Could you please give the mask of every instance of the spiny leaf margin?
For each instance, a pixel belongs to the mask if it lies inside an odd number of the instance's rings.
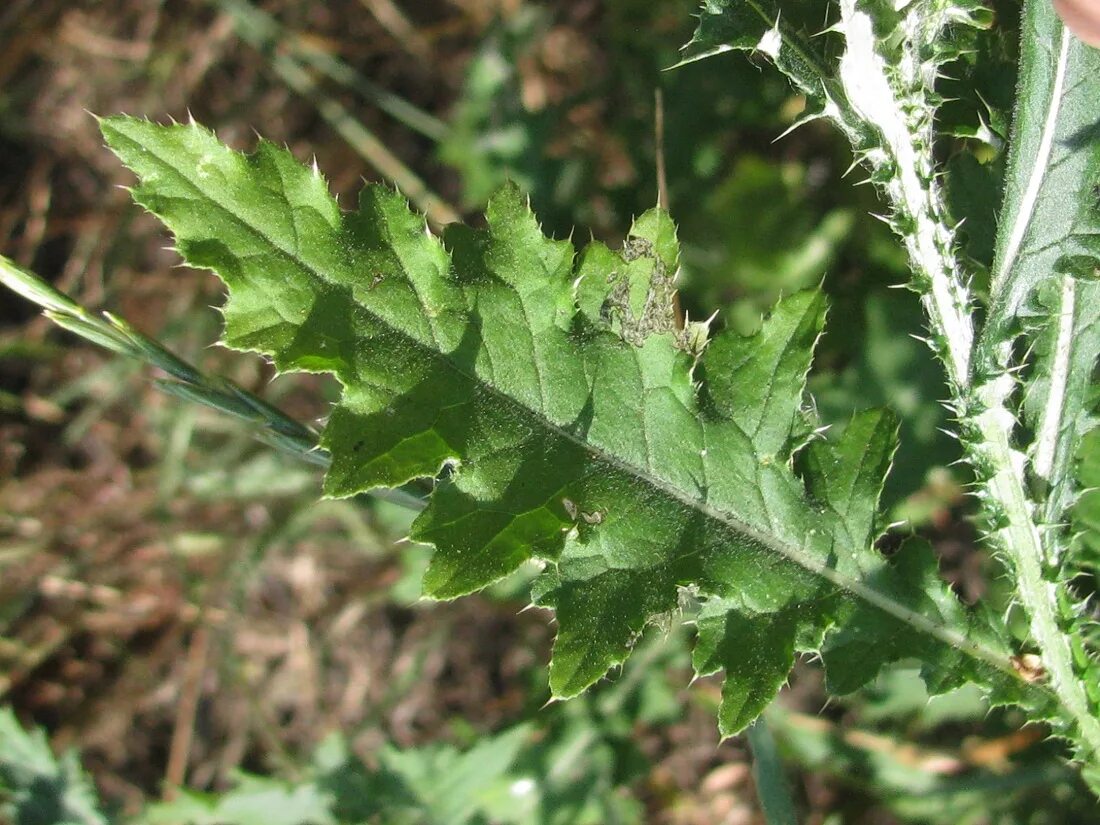
[[[398,194],[380,185],[364,188],[357,211],[342,214],[319,172],[302,167],[288,152],[264,141],[251,156],[234,153],[198,125],[164,127],[124,117],[100,121],[109,145],[140,178],[134,198],[169,224],[188,263],[216,271],[229,286],[225,343],[270,356],[281,371],[331,371],[344,387],[322,439],[332,456],[325,492],[336,497],[440,475],[428,508],[415,522],[412,535],[437,547],[425,579],[426,594],[446,599],[484,587],[532,559],[547,566],[534,588],[537,600],[555,609],[559,626],[550,683],[556,696],[574,696],[626,658],[637,635],[658,615],[675,611],[685,591],[702,601],[697,670],[728,672],[722,732],[734,733],[754,718],[783,683],[795,650],[825,650],[829,681],[851,690],[852,645],[829,645],[829,629],[862,622],[861,672],[870,677],[887,661],[914,654],[924,660],[932,688],[971,679],[990,687],[996,699],[1033,705],[1046,700],[1016,677],[1002,641],[956,604],[925,555],[905,577],[870,549],[875,527],[852,514],[872,512],[894,442],[888,415],[878,411],[849,426],[863,437],[836,446],[843,462],[863,449],[877,472],[834,489],[825,473],[807,488],[792,471],[790,457],[807,437],[801,409],[804,377],[825,315],[820,293],[799,293],[781,301],[755,340],[723,332],[700,353],[699,335],[678,330],[669,296],[678,253],[671,222],[656,210],[639,218],[622,253],[593,242],[576,263],[571,243],[546,239],[519,191],[507,187],[489,205],[486,231],[452,224],[438,242]],[[770,664],[759,670],[743,656],[746,637]],[[840,489],[860,490],[858,503],[846,500]]]
[[[906,245],[913,274],[911,285],[920,293],[933,330],[928,342],[944,362],[969,459],[974,466],[991,544],[1008,558],[1053,690],[1064,713],[1051,719],[1057,731],[1072,740],[1091,771],[1100,774],[1100,707],[1090,692],[1099,669],[1094,654],[1084,648],[1088,609],[1068,598],[1061,549],[1069,544],[1060,525],[1076,497],[1072,466],[1079,439],[1094,423],[1084,399],[1090,392],[1099,336],[1094,318],[1096,203],[1083,203],[1078,193],[1095,193],[1095,162],[1086,173],[1088,146],[1097,147],[1097,53],[1063,31],[1048,0],[1025,2],[1021,84],[988,320],[976,346],[969,288],[959,264],[953,226],[947,219],[934,150],[936,109],[941,101],[935,87],[944,66],[961,54],[963,31],[988,26],[989,13],[978,0],[943,0],[890,4],[869,0],[842,0],[813,8],[828,15],[815,42],[806,6],[774,0],[705,0],[696,36],[685,49],[689,59],[731,48],[763,52],[809,97],[808,116],[829,118],[846,136],[890,204],[889,222]],[[1017,414],[1010,400],[1017,387],[1014,341],[1025,329],[1038,346],[1023,416],[1038,434],[1030,453],[1014,444]],[[1029,206],[1043,206],[1044,188],[1052,225],[1036,231],[1029,226]],[[1039,481],[1033,486],[1025,476],[1030,470]]]

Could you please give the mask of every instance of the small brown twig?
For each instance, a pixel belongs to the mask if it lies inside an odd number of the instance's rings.
[[[185,780],[194,734],[194,727],[209,647],[209,629],[204,623],[195,628],[192,635],[184,668],[183,681],[173,729],[162,797],[166,801],[172,800]]]
[[[655,91],[655,139],[656,167],[658,198],[658,206],[665,211],[669,211],[669,199],[665,158],[664,135],[664,114],[663,91],[659,87]]]

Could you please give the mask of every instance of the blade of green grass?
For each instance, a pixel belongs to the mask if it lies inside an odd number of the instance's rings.
[[[223,377],[208,375],[172,353],[157,341],[139,332],[122,319],[107,312],[95,315],[37,276],[0,255],[0,283],[43,308],[45,315],[59,326],[93,343],[167,373],[171,378],[154,380],[154,385],[163,392],[217,410],[257,426],[255,436],[263,442],[317,466],[327,467],[330,462],[329,454],[318,446],[318,434],[257,396]],[[417,511],[425,506],[420,496],[404,490],[381,490],[378,497]]]
[[[764,717],[760,716],[746,731],[753,757],[753,773],[757,794],[768,825],[798,825],[790,790],[776,746],[775,741]]]

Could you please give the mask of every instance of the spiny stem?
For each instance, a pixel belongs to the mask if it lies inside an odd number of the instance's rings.
[[[1017,595],[1030,620],[1030,632],[1038,649],[1052,689],[1078,729],[1079,740],[1086,744],[1091,753],[1085,756],[1091,762],[1100,761],[1100,720],[1094,716],[1084,685],[1077,675],[1070,638],[1059,624],[1058,611],[1060,583],[1048,580],[1044,573],[1044,557],[1042,537],[1033,517],[1033,509],[1025,493],[1023,454],[1011,447],[1010,431],[1004,426],[1010,418],[1004,408],[989,410],[973,419],[981,436],[975,450],[994,471],[986,483],[990,502],[1002,509],[1003,526],[996,532],[1015,573]]]
[[[911,56],[890,68],[877,51],[877,39],[870,15],[857,6],[856,0],[841,0],[841,24],[847,45],[838,72],[854,111],[874,127],[881,137],[883,151],[868,158],[871,165],[889,169],[882,186],[895,211],[898,232],[903,238],[954,398],[954,407],[970,436],[971,447],[987,479],[982,502],[1016,574],[1019,597],[1030,618],[1032,636],[1039,647],[1051,687],[1095,759],[1100,752],[1100,721],[1093,716],[1085,690],[1075,672],[1070,640],[1058,624],[1058,585],[1045,579],[1043,544],[1025,482],[1026,455],[1011,446],[1015,419],[1006,407],[1016,382],[1003,362],[994,379],[972,387],[975,342],[970,299],[956,256],[954,234],[947,221],[933,156],[933,124],[934,62],[917,60],[922,43],[934,42],[946,19],[928,15],[927,10],[913,5],[901,22]],[[995,289],[1001,290],[1010,261],[1001,265]],[[1028,186],[1031,200],[1035,198],[1042,174]],[[1013,233],[1016,250],[1027,224]],[[1057,70],[1064,71],[1064,47]],[[1007,354],[1011,343],[1001,349]]]
[[[1034,297],[1038,282],[1025,269],[1029,235],[1040,212],[1047,178],[1059,165],[1056,159],[1063,113],[1073,113],[1066,95],[1073,84],[1067,81],[1075,45],[1045,0],[1030,0],[1024,5],[1023,36],[1052,44],[1052,48],[1023,53],[1020,89],[1038,88],[1035,99],[1023,98],[1018,102],[1008,177],[1021,182],[1018,198],[1006,197],[992,283],[988,318],[975,349],[975,373],[984,378],[972,388],[972,448],[985,481],[983,504],[995,529],[993,533],[1014,572],[1018,599],[1030,619],[1030,631],[1052,688],[1075,729],[1072,734],[1084,751],[1080,755],[1089,763],[1100,764],[1100,720],[1076,665],[1074,650],[1075,634],[1063,625],[1062,605],[1069,602],[1066,585],[1056,572],[1061,534],[1052,532],[1067,503],[1053,469],[1071,449],[1063,441],[1077,437],[1075,428],[1066,428],[1067,413],[1077,415],[1066,403],[1076,307],[1076,282],[1071,274],[1063,274],[1058,286],[1058,307],[1051,318],[1055,333],[1050,365],[1048,398],[1036,424],[1030,467],[1027,455],[1013,444],[1017,421],[1011,407],[1017,384],[1012,372],[1020,309]],[[1029,490],[1029,471],[1051,486],[1039,504]],[[1023,138],[1027,120],[1037,132],[1030,143]],[[1057,238],[1042,241],[1053,245]]]
[[[893,76],[876,47],[878,42],[870,14],[856,8],[856,0],[841,0],[841,25],[846,45],[838,73],[854,112],[875,129],[881,140],[881,151],[868,153],[867,162],[878,172],[890,169],[882,185],[900,223],[895,227],[903,239],[923,304],[931,322],[951,386],[960,392],[968,386],[974,334],[971,318],[972,301],[953,252],[956,238],[946,219],[942,193],[932,156],[934,111],[927,98],[934,82],[934,64],[917,59],[921,41],[934,41],[942,25],[924,20],[925,11],[911,7],[902,24],[908,39],[907,49],[913,52],[895,68]]]

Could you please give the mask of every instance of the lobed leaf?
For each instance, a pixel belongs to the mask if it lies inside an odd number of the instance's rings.
[[[720,727],[731,734],[753,719],[785,680],[796,651],[824,650],[830,683],[847,691],[895,658],[921,656],[933,688],[975,678],[1004,700],[1043,704],[1046,695],[1017,677],[1004,644],[957,604],[926,555],[906,553],[897,567],[873,551],[875,506],[894,445],[895,422],[887,412],[867,412],[854,419],[841,439],[807,448],[808,487],[792,470],[792,456],[806,441],[811,424],[803,405],[803,381],[826,314],[822,295],[806,291],[782,299],[754,339],[723,331],[704,348],[699,327],[681,330],[672,299],[679,248],[671,221],[656,209],[638,218],[622,252],[593,242],[575,262],[572,243],[545,238],[521,193],[508,186],[490,202],[483,231],[452,224],[438,241],[399,195],[383,186],[367,186],[356,210],[343,215],[318,172],[299,165],[288,152],[263,141],[252,156],[233,152],[199,126],[162,126],[119,116],[101,121],[105,138],[140,180],[133,196],[170,226],[188,263],[215,270],[229,286],[225,342],[270,356],[281,371],[330,371],[344,386],[321,440],[333,457],[324,492],[339,497],[428,477],[437,478],[428,508],[413,523],[412,537],[436,546],[423,589],[432,598],[451,598],[483,588],[532,560],[544,565],[533,598],[556,611],[558,626],[550,677],[554,696],[574,696],[624,660],[647,623],[676,610],[686,595],[701,601],[695,665],[699,672],[727,671]]]

